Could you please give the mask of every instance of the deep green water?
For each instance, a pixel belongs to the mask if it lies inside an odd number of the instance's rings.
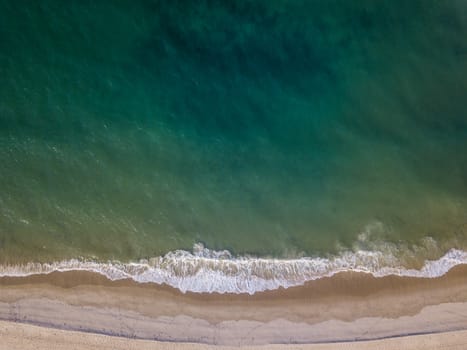
[[[0,262],[51,260],[84,256],[125,260],[160,255],[175,249],[189,249],[198,241],[213,249],[228,249],[236,254],[271,256],[322,255],[353,246],[359,236],[362,242],[391,242],[401,246],[420,245],[424,237],[432,237],[442,249],[467,247],[467,1],[458,0],[383,0],[132,1],[0,1]]]

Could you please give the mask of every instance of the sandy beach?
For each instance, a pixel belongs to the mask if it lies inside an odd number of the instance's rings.
[[[87,350],[107,349],[170,350],[208,350],[212,349],[231,350],[239,349],[248,350],[281,349],[298,350],[376,350],[397,350],[401,349],[410,350],[442,350],[446,349],[453,350],[464,350],[467,337],[467,331],[459,331],[443,333],[394,338],[372,341],[323,344],[291,345],[276,345],[235,347],[206,345],[204,344],[163,342],[128,339],[102,335],[52,329],[24,324],[0,321],[0,350],[53,350],[64,349]]]
[[[47,338],[49,333],[54,341],[61,342],[56,329],[88,332],[85,338],[92,343],[96,338],[88,333],[163,342],[201,343],[207,345],[238,346],[259,346],[269,344],[300,344],[350,342],[405,336],[413,343],[414,335],[467,330],[467,266],[461,264],[439,278],[412,278],[392,276],[376,278],[364,273],[343,272],[331,277],[309,282],[304,286],[259,293],[254,295],[182,293],[170,287],[153,284],[140,284],[130,280],[111,281],[100,275],[84,271],[63,272],[25,277],[4,277],[0,279],[0,319],[48,327],[35,329],[16,323],[2,323],[2,338],[15,339],[21,333],[33,329],[31,337]],[[427,338],[431,342],[443,339],[444,335],[432,335]],[[453,339],[467,339],[466,332],[459,332]],[[108,336],[109,342],[125,342]],[[75,348],[89,349],[83,343]]]

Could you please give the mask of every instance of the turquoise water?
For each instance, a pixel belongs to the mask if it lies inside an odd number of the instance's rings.
[[[407,262],[439,257],[450,248],[467,248],[467,3],[463,1],[347,1],[282,0],[278,1],[55,1],[21,2],[3,0],[0,9],[0,263],[7,264],[79,258],[127,261],[160,256],[177,249],[190,250],[198,241],[215,250],[228,249],[233,255],[283,258],[335,255],[344,250],[394,246]]]

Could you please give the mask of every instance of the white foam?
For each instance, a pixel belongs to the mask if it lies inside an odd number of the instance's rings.
[[[74,259],[51,263],[29,263],[22,265],[0,266],[0,276],[26,276],[36,274],[46,274],[55,271],[69,271],[78,270],[91,271],[104,275],[111,280],[130,279],[141,283],[150,282],[161,284],[165,283],[184,292],[249,293],[301,285],[308,281],[332,275],[342,271],[356,271],[370,273],[377,277],[392,275],[419,277],[439,277],[457,265],[467,263],[467,252],[453,248],[438,260],[428,260],[421,269],[407,269],[401,266],[394,254],[388,252],[359,250],[343,252],[338,256],[327,258],[270,259],[245,257],[234,257],[227,251],[215,251],[205,248],[200,244],[196,244],[192,253],[181,250],[168,253],[164,256],[132,263],[110,262],[100,262]]]

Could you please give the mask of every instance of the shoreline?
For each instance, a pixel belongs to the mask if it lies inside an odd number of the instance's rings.
[[[330,277],[308,282],[303,286],[261,292],[253,294],[183,293],[169,286],[150,283],[138,283],[128,279],[112,281],[99,274],[80,271],[62,272],[24,277],[0,277],[0,319],[42,325],[52,328],[171,342],[186,342],[232,346],[297,343],[332,343],[345,341],[368,340],[419,334],[428,334],[467,329],[467,269],[467,265],[458,265],[446,274],[436,278],[420,278],[393,276],[374,277],[366,273],[352,272],[342,272]]]
[[[425,259],[422,265],[410,263],[403,268],[393,252],[371,251],[366,250],[344,251],[332,257],[326,258],[321,257],[288,259],[242,257],[233,257],[227,250],[216,251],[206,248],[201,244],[194,244],[193,253],[182,250],[172,251],[163,256],[147,259],[143,259],[138,262],[100,261],[72,259],[45,263],[33,263],[0,265],[0,277],[26,277],[38,274],[49,274],[55,272],[64,272],[85,271],[98,273],[113,281],[129,279],[142,283],[166,284],[183,292],[250,294],[283,288],[302,286],[308,282],[332,276],[344,272],[357,272],[368,273],[375,277],[396,276],[404,277],[429,278],[440,277],[456,266],[467,264],[467,251],[452,248],[434,260]]]

